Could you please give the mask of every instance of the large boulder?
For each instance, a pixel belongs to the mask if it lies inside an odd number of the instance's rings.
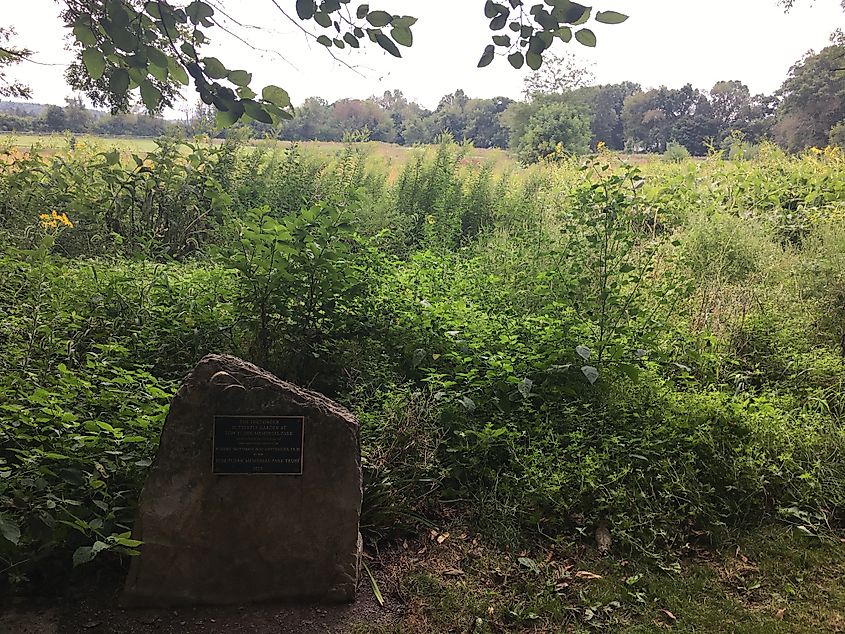
[[[358,530],[362,493],[358,424],[353,415],[323,395],[294,386],[249,363],[232,356],[208,355],[193,369],[175,395],[163,429],[157,456],[144,485],[133,537],[143,541],[140,555],[132,559],[123,599],[127,606],[161,606],[203,604],[234,604],[265,601],[311,600],[344,603],[355,599],[361,544]],[[234,436],[233,442],[223,442],[223,434],[243,434],[231,426],[257,419],[261,429],[277,429],[289,439],[276,448],[290,458],[278,459],[272,437],[265,448],[250,447],[253,436]],[[222,457],[244,455],[243,461]]]

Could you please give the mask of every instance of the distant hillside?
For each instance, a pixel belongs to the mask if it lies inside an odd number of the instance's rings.
[[[18,115],[29,116],[40,116],[46,111],[50,104],[44,104],[27,102],[7,101],[0,101],[0,112],[5,112]]]
[[[28,102],[10,101],[0,101],[0,113],[7,113],[20,116],[37,117],[42,116],[50,106],[55,104],[45,104]],[[98,119],[109,113],[103,112],[105,111],[86,108],[91,117]],[[63,103],[58,107],[64,107]]]

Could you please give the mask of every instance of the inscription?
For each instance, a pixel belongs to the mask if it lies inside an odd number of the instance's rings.
[[[301,475],[303,450],[304,418],[300,416],[232,416],[214,416],[212,472],[216,474],[268,474]]]

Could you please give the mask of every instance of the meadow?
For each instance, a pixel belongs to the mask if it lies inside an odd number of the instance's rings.
[[[181,377],[207,352],[231,352],[340,401],[361,419],[365,487],[362,529],[383,596],[407,607],[403,623],[361,631],[558,631],[562,628],[701,631],[805,631],[842,628],[841,547],[845,489],[845,155],[831,147],[793,156],[763,144],[750,157],[629,161],[611,152],[520,167],[503,152],[485,153],[452,143],[409,149],[369,143],[294,145],[165,139],[127,146],[80,137],[72,146],[7,142],[0,154],[0,571],[8,593],[111,565],[122,566],[139,546],[129,537],[137,499],[169,402]]]

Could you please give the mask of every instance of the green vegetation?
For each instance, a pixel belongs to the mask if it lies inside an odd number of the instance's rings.
[[[793,527],[814,544],[834,538],[845,507],[845,440],[841,427],[845,382],[845,158],[834,147],[792,157],[767,144],[745,159],[655,161],[633,168],[605,150],[585,161],[560,156],[529,168],[495,169],[447,139],[391,165],[368,154],[373,145],[350,143],[332,156],[306,148],[260,145],[245,153],[234,140],[219,144],[160,139],[152,151],[127,153],[77,142],[73,149],[48,154],[8,147],[0,156],[0,418],[0,571],[13,585],[40,580],[76,565],[132,553],[139,545],[128,537],[137,498],[171,395],[181,376],[206,352],[231,352],[336,398],[361,419],[365,490],[364,529],[369,541],[399,539],[437,525],[464,524],[499,553],[589,547],[598,528],[610,530],[613,555],[634,561],[625,595],[591,586],[586,599],[557,590],[550,563],[529,554],[509,564],[530,581],[502,593],[510,616],[497,612],[500,599],[462,595],[419,572],[410,593],[437,601],[457,601],[483,621],[516,623],[588,621],[584,600],[597,622],[626,623],[655,616],[649,601],[666,596],[657,608],[682,611],[684,594],[719,583],[687,561],[690,549],[718,548],[766,523]],[[681,565],[685,571],[680,588],[660,576]],[[733,610],[730,596],[723,596],[713,610]]]

